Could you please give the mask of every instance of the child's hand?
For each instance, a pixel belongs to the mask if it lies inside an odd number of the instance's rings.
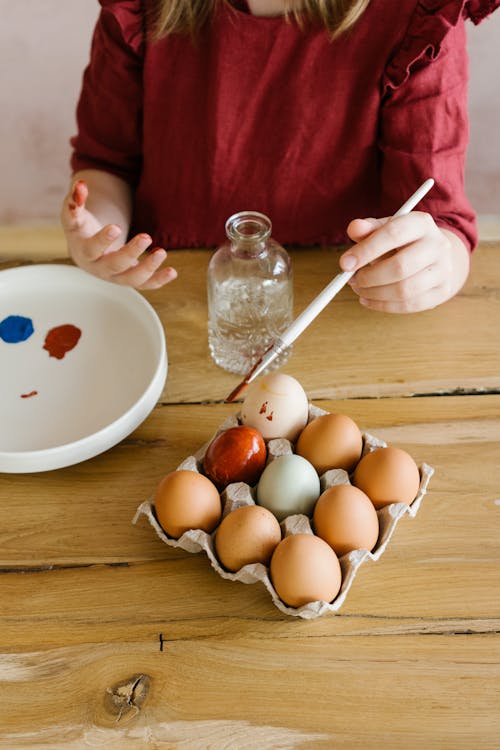
[[[414,211],[407,215],[390,219],[356,219],[350,223],[347,230],[350,238],[357,243],[341,256],[340,263],[343,270],[358,269],[350,282],[352,289],[359,295],[361,304],[374,310],[393,313],[410,313],[432,308],[446,301],[455,295],[466,281],[469,271],[469,251],[454,232],[440,229],[429,214]]]
[[[147,234],[138,234],[123,246],[117,241],[122,233],[120,227],[115,224],[102,225],[95,215],[86,208],[88,189],[84,181],[78,180],[64,200],[61,215],[61,221],[67,240],[70,255],[77,265],[92,274],[106,280],[140,289],[156,289],[176,278],[177,272],[171,267],[159,268],[167,255],[164,249],[158,248],[140,257],[153,241]]]

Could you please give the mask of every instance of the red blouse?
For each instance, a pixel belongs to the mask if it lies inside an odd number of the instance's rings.
[[[467,96],[468,67],[464,22],[467,17],[477,23],[500,5],[500,0],[374,0],[353,29],[331,43],[322,27],[313,26],[304,31],[281,17],[255,17],[243,6],[232,7],[221,1],[215,16],[196,40],[173,34],[153,44],[147,35],[147,17],[154,0],[99,0],[102,7],[93,38],[90,63],[85,72],[77,113],[78,133],[73,139],[72,169],[96,168],[108,171],[129,181],[136,191],[132,231],[148,231],[165,248],[214,246],[223,240],[226,217],[240,210],[259,210],[273,221],[273,236],[282,243],[295,245],[340,244],[347,241],[346,228],[351,218],[391,215],[429,175],[437,184],[418,207],[431,213],[439,225],[455,231],[472,250],[477,240],[475,217],[464,193],[464,163],[468,137]]]

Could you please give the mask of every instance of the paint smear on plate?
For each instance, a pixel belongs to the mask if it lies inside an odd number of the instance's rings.
[[[26,399],[26,398],[30,398],[34,396],[38,395],[38,391],[34,390],[29,393],[23,394],[21,394],[21,398]]]
[[[65,324],[51,329],[46,336],[43,348],[49,352],[49,356],[61,359],[71,350],[77,345],[81,335],[81,329],[71,324]]]
[[[28,339],[34,332],[33,322],[30,318],[18,315],[10,315],[2,320],[0,323],[0,338],[7,343],[19,343]]]

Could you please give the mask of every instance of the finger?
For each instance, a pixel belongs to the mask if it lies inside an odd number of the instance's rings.
[[[367,266],[360,268],[351,280],[350,284],[354,291],[361,294],[361,289],[383,286],[389,283],[397,283],[413,277],[421,271],[434,264],[436,259],[434,250],[431,243],[421,240],[399,250],[395,253],[391,252]]]
[[[153,290],[158,289],[177,278],[177,272],[173,267],[167,266],[154,272],[148,280],[135,288],[142,290]]]
[[[80,207],[84,207],[88,196],[88,187],[84,180],[78,180],[74,183],[73,187],[69,202],[69,209],[74,210]]]
[[[350,222],[347,228],[347,233],[351,240],[358,242],[366,238],[374,231],[385,223],[386,220],[382,219],[367,218],[365,219],[355,219]]]
[[[95,264],[100,258],[104,257],[105,254],[121,234],[120,226],[112,224],[104,227],[96,233],[82,241],[78,246],[79,259],[85,263],[91,263]],[[105,275],[99,273],[105,279]]]
[[[419,296],[405,302],[372,300],[364,298],[360,298],[360,303],[364,306],[372,310],[386,313],[409,314],[431,309],[446,301],[449,297],[446,286],[442,284],[427,291]]]
[[[95,266],[100,275],[115,281],[115,277],[127,271],[138,264],[138,259],[151,244],[153,239],[147,234],[138,234],[123,246],[117,250],[108,251],[106,250],[97,257],[95,262]]]
[[[171,267],[160,268],[167,256],[166,251],[162,248],[155,248],[155,250],[144,255],[136,265],[123,273],[112,278],[113,281],[120,284],[142,289],[154,289],[176,278],[177,272]]]
[[[349,249],[340,259],[340,264],[343,270],[355,271],[380,257],[390,251],[401,248],[432,232],[439,231],[428,213],[413,212],[408,215],[393,218],[371,233],[368,237]]]
[[[79,228],[83,221],[83,213],[88,195],[88,188],[86,184],[83,180],[78,180],[73,185],[68,195],[64,204],[63,217],[63,221],[68,231],[73,231]]]
[[[367,287],[357,286],[354,290],[360,298],[374,302],[393,302],[405,304],[425,294],[430,290],[444,283],[442,275],[437,264],[432,264],[414,275],[399,282],[390,283],[382,285]]]

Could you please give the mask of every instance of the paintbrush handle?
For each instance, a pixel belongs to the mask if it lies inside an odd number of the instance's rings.
[[[264,353],[261,358],[247,375],[242,384],[248,385],[266,369],[273,360],[292,344],[345,285],[353,275],[355,271],[346,271],[338,274],[331,281],[289,326],[284,332]],[[428,178],[390,219],[410,213],[413,209],[434,184],[434,179]],[[241,383],[239,388],[235,389],[228,400],[232,401],[241,389]]]
[[[354,271],[346,271],[338,274],[334,278],[291,324],[281,336],[280,347],[280,351],[285,348],[291,345],[295,340],[336,295],[348,282],[354,274]],[[410,213],[422,198],[430,189],[434,183],[433,179],[429,177],[399,209],[391,218],[395,218]]]
[[[338,273],[332,280],[302,312],[298,316],[285,331],[281,336],[281,340],[285,347],[290,346],[295,340],[310,324],[348,282],[355,272],[349,271]]]

